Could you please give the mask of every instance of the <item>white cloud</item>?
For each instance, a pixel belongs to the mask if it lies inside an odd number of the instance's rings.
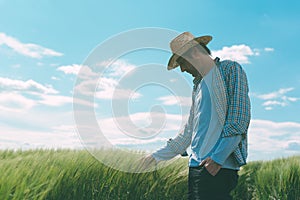
[[[249,58],[249,56],[252,56],[259,55],[259,52],[257,55],[257,51],[255,54],[254,52],[250,47],[244,44],[240,44],[242,45],[234,45],[230,47],[223,47],[222,50],[220,50],[212,51],[212,55],[215,57],[219,57],[223,60],[227,59],[236,61],[242,64],[246,64],[250,63]]]
[[[17,92],[4,92],[0,93],[0,110],[6,111],[17,112],[26,112],[30,109],[36,106],[41,105],[53,107],[57,107],[62,106],[68,104],[72,104],[73,102],[78,104],[97,108],[99,104],[95,104],[91,102],[81,99],[74,99],[73,97],[60,95],[51,95],[39,93],[34,93],[34,99],[29,98]]]
[[[127,62],[127,61],[119,59],[113,62],[110,60],[98,63],[97,66],[105,66],[106,68],[104,75],[99,81],[97,89],[96,96],[99,99],[136,99],[141,97],[142,95],[141,93],[134,91],[130,88],[118,88],[118,84],[120,79],[127,73],[129,73],[136,68],[136,66]]]
[[[29,99],[17,93],[13,92],[1,92],[0,95],[0,110],[4,111],[15,112],[25,112],[27,111],[37,104],[38,103],[33,100]]]
[[[265,102],[261,105],[269,107],[275,105],[279,105],[283,107],[287,105],[285,102],[273,101],[267,101]]]
[[[37,92],[41,92],[47,94],[57,94],[58,92],[57,90],[53,89],[54,88],[50,85],[43,85],[32,80],[31,79],[26,81],[19,80],[6,78],[0,77],[0,87],[2,90],[3,91],[18,91]]]
[[[0,124],[1,130],[3,134],[0,134],[0,149],[8,148],[13,149],[28,148],[32,149],[37,148],[80,148],[80,141],[75,131],[70,128],[74,123],[73,118],[73,113],[70,111],[62,110],[58,109],[54,111],[50,109],[39,108],[37,109],[32,109],[28,111],[22,112],[7,112],[0,110]]]
[[[131,90],[129,89],[122,89],[108,88],[104,88],[106,89],[101,89],[95,93],[95,97],[98,99],[105,99],[107,100],[112,99],[116,100],[117,99],[137,99],[143,96],[139,93]]]
[[[101,77],[97,83],[97,80],[85,80],[76,85],[75,89],[76,93],[81,94],[88,96],[91,98],[95,97],[95,98],[103,100],[120,99],[136,99],[141,97],[142,95],[139,93],[129,89],[125,89],[117,88],[118,84],[118,80],[111,78]]]
[[[40,98],[42,99],[37,100],[38,103],[43,105],[52,106],[61,106],[65,104],[71,104],[73,102],[73,98],[72,97],[57,95],[50,95],[40,94],[39,97]]]
[[[132,139],[134,135],[139,140],[146,140],[141,138],[146,138],[149,140],[153,139],[152,135],[159,134],[154,137],[168,138],[172,136],[174,137],[182,128],[188,117],[177,114],[169,114],[154,112],[141,112],[137,113],[133,113],[128,116],[117,117],[111,118],[103,118],[98,120],[99,126],[106,138],[113,143],[117,140],[119,145],[121,140]],[[128,135],[124,134],[128,132]]]
[[[260,50],[255,48],[253,50],[255,56],[259,56],[260,54]]]
[[[57,107],[60,106],[67,104],[72,104],[73,102],[78,104],[88,106],[97,108],[99,106],[96,104],[92,104],[94,103],[81,99],[74,99],[73,97],[60,95],[48,95],[42,94],[38,95],[40,99],[36,102],[42,105],[51,106]]]
[[[32,80],[25,81],[0,77],[0,86],[1,90],[0,95],[0,102],[1,104],[0,109],[4,111],[19,112],[26,112],[30,109],[36,106],[41,105],[55,107],[62,106],[68,104],[72,104],[74,99],[70,96],[58,95],[59,92],[50,85],[43,85]],[[76,99],[75,103],[87,106],[92,106],[98,107],[98,105],[87,101],[82,99]]]
[[[81,82],[76,85],[75,89],[78,93],[89,96],[94,96],[98,99],[103,99],[107,100],[112,99],[136,99],[142,96],[139,92],[134,91],[129,88],[119,88],[118,84],[120,80],[124,74],[128,73],[136,67],[133,65],[123,60],[117,60],[113,62],[109,60],[108,61],[104,61],[96,64],[99,67],[107,67],[101,75],[101,77],[99,73],[93,71],[88,67],[80,70],[80,77]],[[71,67],[69,65],[68,68],[64,68],[65,71]]]
[[[87,96],[93,97],[93,96],[95,93],[95,88],[97,84],[97,80],[85,80],[81,82],[76,84],[74,90],[75,94],[81,94]]]
[[[118,81],[115,79],[111,78],[101,77],[99,80],[97,87],[98,90],[101,91],[112,91],[117,87]]]
[[[67,125],[61,125],[67,122],[66,124],[73,123],[73,116],[71,112],[61,111],[59,109],[54,112],[51,111],[49,107],[56,107],[68,104],[70,105],[73,101],[73,98],[68,96],[58,95],[59,92],[51,86],[41,84],[32,80],[25,81],[0,77],[0,121],[1,131],[6,134],[0,134],[0,148],[30,149],[35,148],[80,148],[81,144],[74,130],[68,129]],[[94,106],[94,105],[83,100],[76,100],[76,103],[90,106]]]
[[[58,67],[57,70],[60,71],[64,72],[66,74],[73,74],[77,75],[79,73],[81,66],[82,65],[74,64],[73,65],[69,65],[63,66]]]
[[[54,51],[54,50],[43,47],[36,44],[28,43],[23,43],[12,37],[7,35],[4,33],[0,33],[0,45],[4,45],[12,49],[16,52],[23,55],[34,58],[41,58],[45,56],[61,56],[64,54]]]
[[[191,97],[178,97],[170,95],[171,96],[163,96],[158,98],[157,100],[162,101],[162,104],[165,105],[170,106],[174,105],[187,106],[191,106]]]
[[[61,130],[54,127],[52,131],[41,131],[27,130],[23,128],[18,128],[1,125],[1,129],[6,134],[0,134],[0,149],[24,149],[22,150],[41,148],[48,149],[52,148],[56,149],[58,148],[79,149],[83,147],[79,138],[75,131],[70,129],[68,130]]]
[[[96,80],[100,77],[100,73],[94,72],[89,66],[76,64],[71,64],[73,65],[69,65],[59,66],[57,69],[57,71],[61,71],[65,73],[65,74],[76,75],[79,80],[81,81],[86,80],[91,81],[89,80],[98,81]]]
[[[118,78],[131,71],[136,68],[136,66],[132,64],[131,64],[124,60],[119,59],[115,61],[110,60],[97,63],[97,67],[98,66],[106,67],[105,74],[110,77],[116,77]]]
[[[224,47],[220,50],[212,51],[212,55],[215,57],[219,57],[223,60],[227,59],[236,61],[242,64],[248,64],[250,63],[249,58],[251,56],[259,56],[261,50],[256,48],[252,49],[248,46],[244,44],[240,44],[242,45],[234,45],[230,47]],[[273,52],[275,48],[271,48],[267,47],[263,49],[265,50],[263,51],[269,52]]]
[[[273,110],[273,107],[267,106],[266,108],[265,106],[265,110]]]
[[[279,130],[272,133],[270,130],[269,135],[269,136],[273,136],[282,134],[285,131],[281,132],[280,131],[287,129],[293,130],[293,129],[297,131],[298,133],[300,130],[300,123],[294,122],[275,122],[267,120],[253,120],[252,119],[251,124],[252,122],[255,127],[267,127],[271,129],[274,129]],[[293,136],[293,134],[290,135]]]
[[[63,124],[56,126],[52,127],[53,132],[76,132],[76,128],[75,125],[68,125]]]
[[[274,50],[274,48],[271,48],[268,47],[264,48],[264,51],[269,52],[273,52]]]
[[[283,97],[281,96],[288,92],[293,90],[295,89],[291,87],[289,88],[282,88],[277,91],[272,92],[270,93],[258,95],[258,98],[265,100],[268,100]]]
[[[40,105],[55,107],[61,106],[66,104],[70,104],[73,102],[73,98],[71,97],[59,95],[51,95],[40,93],[34,93],[29,97],[24,96],[22,93],[14,91],[7,91],[3,92],[0,92],[0,111],[6,111],[18,113],[23,112],[27,112],[34,107]],[[83,100],[78,100],[80,101],[76,101],[76,103],[81,104],[88,106],[92,106],[94,105],[90,103]]]
[[[265,110],[272,110],[275,108],[273,107],[279,106],[284,107],[289,105],[290,103],[295,102],[300,100],[300,98],[286,96],[286,92],[287,93],[295,89],[291,87],[289,88],[282,88],[276,91],[270,93],[262,94],[253,94],[253,96],[263,100],[265,100],[265,102],[261,105],[265,107]]]
[[[135,66],[122,60],[117,60],[113,62],[112,63],[110,60],[98,63],[97,66],[107,67],[108,65],[111,66],[107,68],[100,77],[100,73],[94,72],[89,66],[75,64],[71,65],[67,65],[58,67],[57,70],[66,73],[64,74],[69,74],[78,75],[81,81],[76,85],[76,92],[89,96],[94,96],[99,99],[106,99],[106,100],[114,98],[115,99],[133,98],[137,98],[141,97],[141,94],[133,91],[129,89],[123,89],[117,88],[119,79],[126,73],[132,70]],[[95,91],[95,85],[97,86]]]
[[[81,124],[79,119],[77,124],[77,128],[81,133],[81,137],[85,142],[88,145],[92,148],[100,148],[108,144],[123,146],[125,145],[129,148],[148,149],[156,149],[162,146],[170,137],[174,137],[180,130],[186,120],[187,116],[172,114],[167,114],[156,112],[142,112],[130,114],[127,116],[100,118],[97,119],[99,125],[90,124],[88,118],[93,117],[93,113],[89,113],[82,111],[84,112],[77,113],[85,121]],[[139,146],[134,146],[139,144]]]
[[[300,123],[292,122],[275,122],[267,120],[261,120],[255,119],[251,121],[248,134],[249,136],[249,154],[250,152],[249,159],[252,160],[256,160],[260,159],[267,160],[271,159],[278,158],[285,156],[295,155],[300,153],[300,149],[297,149],[294,143],[300,141]]]
[[[61,79],[55,76],[51,76],[51,79],[54,80],[59,80]]]

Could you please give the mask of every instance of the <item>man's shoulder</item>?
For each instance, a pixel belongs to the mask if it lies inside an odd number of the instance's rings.
[[[238,62],[233,60],[230,60],[226,59],[228,60],[223,60],[219,62],[222,67],[226,67],[237,66],[241,66]]]
[[[219,62],[219,69],[225,72],[229,73],[231,71],[236,71],[236,69],[242,69],[242,67],[237,61],[231,60],[223,60]]]

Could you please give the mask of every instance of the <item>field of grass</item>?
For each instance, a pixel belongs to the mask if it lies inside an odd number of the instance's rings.
[[[83,150],[78,151],[70,150],[41,150],[19,151],[0,151],[0,199],[53,199],[57,200],[78,199],[88,200],[93,199],[118,199],[125,200],[151,199],[155,200],[162,199],[186,199],[187,189],[187,175],[188,171],[186,158],[181,158],[164,168],[161,168],[156,171],[144,173],[128,173],[115,170],[104,165],[93,157],[87,152]],[[286,159],[282,159],[266,162],[252,162],[245,166],[240,172],[240,177],[238,186],[233,194],[235,199],[272,199],[289,200],[300,199],[300,157],[291,157]],[[104,152],[107,154],[116,155],[115,152]],[[128,158],[128,166],[132,160]]]

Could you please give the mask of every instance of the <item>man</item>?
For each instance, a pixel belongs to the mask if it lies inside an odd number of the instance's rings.
[[[230,60],[220,61],[217,57],[214,61],[210,55],[210,50],[206,47],[213,37],[205,36],[195,38],[190,32],[184,32],[171,41],[170,46],[173,54],[168,63],[168,71],[180,66],[182,72],[190,73],[194,77],[193,84],[192,104],[188,121],[183,131],[174,138],[168,141],[167,145],[148,156],[144,160],[144,165],[171,159],[177,155],[183,154],[188,146],[191,145],[191,153],[189,157],[188,199],[207,199],[209,200],[220,199],[224,200],[231,199],[230,192],[236,187],[238,179],[237,173],[241,166],[246,164],[247,152],[247,132],[250,120],[250,102],[248,94],[248,86],[246,74],[238,63]]]

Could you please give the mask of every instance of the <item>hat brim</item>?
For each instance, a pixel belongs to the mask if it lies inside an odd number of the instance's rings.
[[[212,40],[212,36],[203,36],[195,38],[186,44],[177,52],[172,55],[169,60],[167,69],[170,70],[171,70],[179,66],[179,65],[176,61],[181,55],[191,48],[199,44],[200,43],[202,43],[206,45]]]

